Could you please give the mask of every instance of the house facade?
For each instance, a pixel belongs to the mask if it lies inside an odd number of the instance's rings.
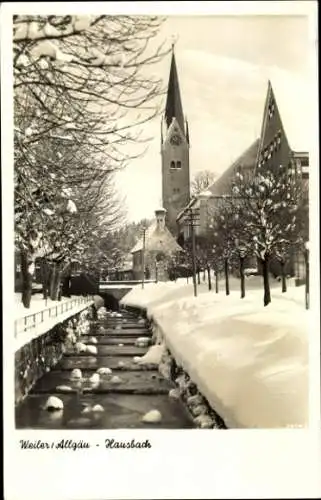
[[[176,241],[176,240],[167,227],[165,223],[166,211],[163,207],[155,211],[155,218],[149,227],[145,231],[145,235],[142,236],[131,251],[133,259],[133,278],[141,281],[144,272],[146,279],[161,281],[165,281],[169,279],[169,268],[173,260],[183,251]]]

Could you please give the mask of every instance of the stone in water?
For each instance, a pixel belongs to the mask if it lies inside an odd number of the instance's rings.
[[[102,367],[97,370],[97,372],[98,374],[103,375],[108,375],[112,373],[112,370],[110,368],[106,367]]]
[[[86,352],[87,348],[88,347],[84,344],[79,342],[80,343],[76,343],[75,348],[76,351],[79,352]]]
[[[152,410],[148,412],[142,417],[142,421],[145,423],[158,423],[162,420],[162,416],[161,413],[157,410]]]
[[[171,389],[169,392],[168,396],[174,399],[179,399],[180,397],[180,393],[178,389],[176,387],[175,389]]]
[[[207,412],[207,409],[205,405],[199,405],[192,407],[191,410],[193,414],[195,417],[203,415],[205,416]]]
[[[56,387],[56,391],[61,392],[71,392],[72,390],[72,388],[66,385],[61,385]]]
[[[200,415],[194,419],[194,421],[197,425],[199,427],[204,429],[208,429],[213,427],[213,422],[211,418],[207,415]]]
[[[76,368],[72,370],[70,378],[73,379],[81,379],[82,377],[82,373],[80,369]]]
[[[116,375],[117,376],[113,376],[110,381],[112,383],[116,383],[114,384],[119,383],[123,382],[122,381],[121,378]]]
[[[199,394],[195,394],[197,395],[189,396],[187,399],[187,404],[190,406],[198,405],[202,404],[204,400],[202,396]]]
[[[100,381],[100,377],[98,373],[94,373],[89,379],[89,382],[92,383],[99,383]]]
[[[104,408],[101,405],[97,404],[92,408],[93,413],[94,412],[104,412]]]
[[[47,400],[44,406],[44,409],[49,410],[62,410],[64,406],[63,403],[63,401],[59,398],[54,396],[50,396]]]
[[[86,351],[90,354],[97,354],[97,347],[92,345],[87,345],[86,347]]]
[[[138,347],[147,347],[149,344],[149,338],[147,337],[140,337],[136,339],[135,345]]]

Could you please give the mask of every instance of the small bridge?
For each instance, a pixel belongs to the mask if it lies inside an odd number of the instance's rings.
[[[112,287],[110,288],[117,286],[115,287],[121,288],[119,287],[129,288],[127,287],[132,288],[132,287],[137,285],[142,284],[142,280],[131,280],[123,281],[115,280],[113,281],[100,281],[99,284],[99,289],[100,289],[104,290],[107,286],[107,288]],[[156,280],[145,280],[144,283],[156,283]]]
[[[104,299],[106,307],[110,308],[117,311],[119,307],[119,302],[123,296],[127,294],[134,286],[142,285],[142,280],[132,280],[122,281],[118,280],[108,281],[99,281],[92,275],[84,273],[71,279],[71,284],[70,291],[71,295],[99,295]],[[144,280],[145,284],[157,282],[155,280]]]
[[[109,306],[113,309],[118,309],[118,303],[133,287],[138,285],[142,285],[142,280],[130,280],[126,281],[99,281],[98,293],[104,300],[107,307]],[[145,280],[144,283],[156,283],[156,280]]]

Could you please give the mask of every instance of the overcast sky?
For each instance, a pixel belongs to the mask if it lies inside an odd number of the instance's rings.
[[[166,20],[159,37],[170,41],[172,36],[178,37],[175,50],[184,113],[189,121],[191,146],[190,153],[191,179],[197,171],[208,169],[220,174],[259,136],[268,79],[271,80],[291,147],[297,150],[309,150],[309,114],[312,105],[310,88],[311,80],[308,63],[309,52],[307,19],[303,17],[269,16],[199,17],[192,16],[183,17],[171,16]],[[129,220],[137,220],[153,216],[153,210],[161,204],[161,197],[160,118],[147,125],[146,133],[153,138],[144,157],[132,162],[117,178],[117,184],[121,193],[126,199]],[[159,73],[167,84],[170,65],[170,55],[152,71]]]

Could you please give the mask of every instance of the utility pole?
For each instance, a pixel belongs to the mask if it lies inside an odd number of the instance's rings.
[[[195,227],[197,224],[199,213],[197,209],[196,210],[190,209],[188,213],[188,222],[191,229],[192,251],[192,261],[193,277],[193,281],[194,295],[196,298],[197,294],[196,270],[196,254],[195,233]]]
[[[146,228],[147,227],[143,226],[143,241],[142,258],[142,289],[144,289],[145,273],[145,248],[146,232]]]

